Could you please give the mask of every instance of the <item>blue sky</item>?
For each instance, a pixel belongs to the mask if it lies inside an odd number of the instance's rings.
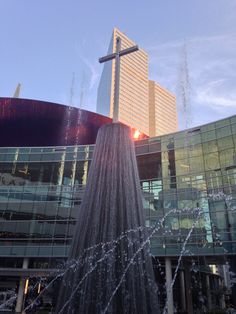
[[[0,96],[12,96],[18,82],[22,83],[22,90],[21,97],[44,100],[66,104],[70,103],[70,91],[73,73],[75,74],[73,105],[87,110],[96,111],[96,105],[97,87],[103,66],[98,63],[98,58],[106,54],[113,27],[117,27],[149,53],[149,76],[177,95],[180,127],[184,127],[180,80],[182,76],[181,68],[183,63],[183,46],[186,41],[189,81],[189,109],[188,118],[193,126],[205,123],[228,116],[236,113],[236,0],[121,0],[117,1],[105,0],[0,0]]]

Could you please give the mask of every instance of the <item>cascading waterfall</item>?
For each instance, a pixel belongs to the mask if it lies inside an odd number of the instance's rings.
[[[145,225],[140,185],[134,149],[129,128],[119,123],[106,124],[99,130],[86,188],[80,209],[69,256],[69,261],[79,261],[64,276],[61,284],[56,313],[90,313],[143,313],[159,313],[157,293],[149,247],[148,235],[145,228],[140,228],[137,232],[129,233],[128,238],[119,236],[131,229],[135,229]],[[119,241],[115,240],[120,237]]]

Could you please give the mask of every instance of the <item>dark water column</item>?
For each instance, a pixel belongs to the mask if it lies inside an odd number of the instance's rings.
[[[231,259],[231,261],[230,266],[231,266],[230,270],[234,273],[236,273],[236,256],[232,256]],[[232,302],[235,308],[236,306],[236,284],[234,284],[232,288]]]
[[[171,259],[168,257],[166,257],[165,260],[165,264],[166,282],[166,293],[168,302],[167,305],[167,314],[173,314],[174,312],[174,308],[173,291],[173,287],[171,286],[172,282],[172,270]]]
[[[184,270],[181,270],[180,273],[180,281],[181,297],[181,308],[184,313],[186,310],[186,299],[185,290],[186,292],[185,283],[185,277]]]
[[[22,312],[22,308],[24,305],[24,292],[26,280],[26,278],[22,277],[20,279],[18,291],[17,296],[17,300],[15,310],[16,313],[20,313]],[[22,269],[27,269],[29,264],[29,260],[28,258],[24,258],[23,263]]]
[[[206,284],[207,292],[206,290],[207,297],[206,295],[207,299],[207,306],[208,310],[211,310],[212,308],[212,302],[211,293],[210,280],[210,276],[208,275],[205,276],[206,280]]]
[[[191,278],[191,274],[189,268],[189,266],[190,265],[186,264],[185,269],[185,275],[186,291],[187,307],[187,313],[189,314],[193,314],[193,308],[192,295]]]
[[[69,257],[70,270],[65,272],[57,307],[57,313],[110,313],[114,314],[119,313],[159,313],[157,297],[157,292],[149,249],[149,239],[145,228],[144,213],[135,153],[129,128],[119,123],[113,123],[102,127],[99,131],[86,187],[79,213],[77,223]]]

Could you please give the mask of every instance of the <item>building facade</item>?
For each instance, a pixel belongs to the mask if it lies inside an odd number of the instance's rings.
[[[120,74],[119,101],[119,121],[131,126],[150,136],[155,136],[170,133],[178,130],[178,126],[176,104],[176,99],[171,93],[159,84],[149,80],[148,73],[148,55],[142,48],[138,51],[121,57]],[[113,118],[115,78],[115,58],[113,60],[105,63],[98,88],[97,101],[97,113]],[[125,49],[135,45],[135,42],[130,39],[123,33],[115,27],[113,32],[108,51],[108,55],[116,51],[116,41],[118,37],[121,39],[121,50]]]
[[[178,124],[176,102],[176,97],[171,93],[167,90],[162,87],[154,81],[149,80],[149,135],[150,137],[162,135],[170,133],[177,132],[178,130]]]
[[[143,191],[147,230],[157,227],[157,222],[162,221],[151,240],[151,250],[159,284],[164,281],[161,273],[165,267],[165,262],[168,258],[174,275],[176,268],[178,276],[174,288],[174,299],[183,312],[194,313],[194,306],[199,306],[199,293],[209,296],[200,304],[209,308],[222,308],[227,300],[223,292],[219,296],[217,291],[223,291],[223,282],[217,273],[212,271],[209,265],[226,265],[235,272],[236,237],[236,115],[226,119],[177,133],[136,141],[135,146],[141,186]],[[98,115],[94,117],[88,113],[82,113],[79,126],[67,121],[64,128],[64,122],[53,125],[64,132],[59,135],[72,145],[53,145],[52,137],[48,136],[46,140],[51,141],[49,145],[31,145],[27,145],[26,140],[18,139],[19,146],[8,145],[3,138],[0,144],[0,302],[4,303],[15,290],[16,298],[12,306],[22,310],[19,295],[24,294],[25,305],[37,295],[66,259],[72,238],[80,204],[87,178],[94,148],[89,131],[81,133],[81,144],[75,134],[83,126],[89,123],[95,135],[99,126],[110,121]],[[29,114],[37,114],[36,108],[43,108],[43,102],[32,101],[30,108],[30,101],[19,99],[0,99],[1,122],[7,126],[11,121],[15,128],[24,124]],[[53,104],[53,111],[47,102],[50,111],[45,111],[44,127],[56,116],[55,112],[62,110],[61,105]],[[42,305],[53,306],[54,295],[51,290],[41,299]],[[17,132],[6,134],[10,143],[16,143]],[[68,119],[77,121],[78,109]],[[63,105],[64,115],[68,118],[67,108]],[[202,283],[198,288],[193,288],[196,281]],[[37,288],[25,290],[26,284]],[[48,133],[52,132],[52,128],[48,127]],[[32,132],[28,123],[28,132]]]

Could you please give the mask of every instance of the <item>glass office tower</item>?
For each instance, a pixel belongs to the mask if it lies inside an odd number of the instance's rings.
[[[176,103],[176,97],[169,91],[164,88],[154,81],[149,80],[149,135],[150,137],[162,135],[172,133],[178,131],[178,123]]]
[[[119,121],[136,128],[145,134],[153,136],[171,133],[178,131],[178,124],[176,104],[176,97],[166,89],[156,82],[149,80],[148,67],[148,55],[145,50],[141,49],[138,51],[121,57],[120,62],[120,75],[119,98]],[[115,83],[115,58],[113,60],[105,63],[98,88],[97,99],[97,112],[106,116],[113,117],[114,96]],[[108,50],[108,54],[116,52],[116,41],[118,37],[121,39],[121,50],[137,45],[137,44],[118,29],[114,28]]]

